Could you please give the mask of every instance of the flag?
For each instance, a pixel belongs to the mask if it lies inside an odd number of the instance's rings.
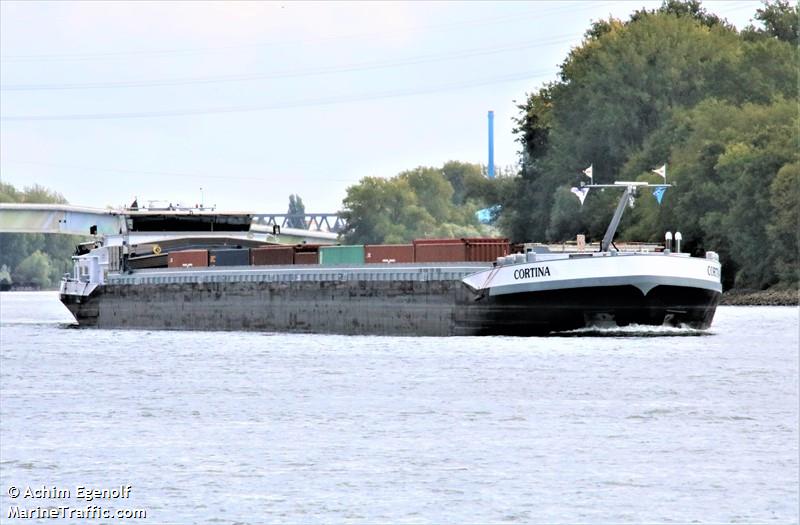
[[[666,173],[667,165],[665,164],[659,168],[651,170],[652,172],[657,174],[663,177],[664,181],[666,181]]]
[[[582,173],[586,175],[591,181],[593,184],[593,165],[590,165],[589,167],[582,171]]]
[[[661,204],[663,196],[666,190],[666,186],[659,186],[654,189],[653,194],[655,197],[659,205]]]
[[[501,205],[496,205],[491,207],[479,210],[475,214],[479,222],[486,224],[491,224],[497,217],[502,207]]]
[[[583,187],[579,188],[575,187],[571,187],[571,192],[575,194],[578,198],[580,201],[581,205],[583,205],[585,199],[587,194],[588,194],[589,188]]]

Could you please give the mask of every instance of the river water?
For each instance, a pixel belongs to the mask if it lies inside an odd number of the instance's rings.
[[[82,330],[63,327],[70,317],[53,293],[0,293],[0,523],[32,521],[7,517],[13,508],[99,505],[111,509],[144,509],[148,517],[139,523],[667,523],[798,523],[798,308],[786,307],[720,307],[711,330],[641,329],[583,332],[552,338],[401,338],[237,333]],[[77,487],[111,488],[131,485],[127,498],[88,501],[76,497]],[[71,490],[41,499],[23,497],[27,487]],[[9,496],[11,486],[23,491],[16,499]]]

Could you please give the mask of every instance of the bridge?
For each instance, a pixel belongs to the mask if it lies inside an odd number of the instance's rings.
[[[335,213],[306,213],[302,214],[252,214],[254,219],[254,224],[269,226],[279,225],[281,229],[289,227],[292,225],[303,224],[305,229],[311,231],[326,231],[338,234],[345,229],[346,223],[340,215]]]
[[[131,215],[145,212],[179,214],[183,212],[190,214],[221,215],[232,215],[232,213],[220,212],[206,208],[196,209],[142,209],[138,210],[120,209],[105,209],[59,204],[0,204],[0,232],[11,233],[50,233],[84,235],[113,236],[127,233],[127,218]],[[251,230],[271,232],[286,241],[302,240],[308,242],[320,242],[329,243],[336,240],[338,233],[344,229],[346,222],[336,213],[314,213],[298,214],[241,212],[234,215],[248,215],[252,217]],[[297,228],[301,224],[305,227]]]

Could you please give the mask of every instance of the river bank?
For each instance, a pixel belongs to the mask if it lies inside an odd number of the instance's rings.
[[[800,303],[800,291],[796,290],[733,290],[724,291],[720,304],[722,305],[743,306],[798,306]]]

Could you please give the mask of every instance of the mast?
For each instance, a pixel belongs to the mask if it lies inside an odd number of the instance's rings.
[[[627,204],[633,205],[637,189],[641,187],[670,187],[670,184],[651,184],[644,182],[622,181],[615,181],[615,184],[593,184],[581,186],[587,188],[624,188],[624,191],[619,201],[614,214],[601,242],[601,252],[608,252],[610,248]]]

